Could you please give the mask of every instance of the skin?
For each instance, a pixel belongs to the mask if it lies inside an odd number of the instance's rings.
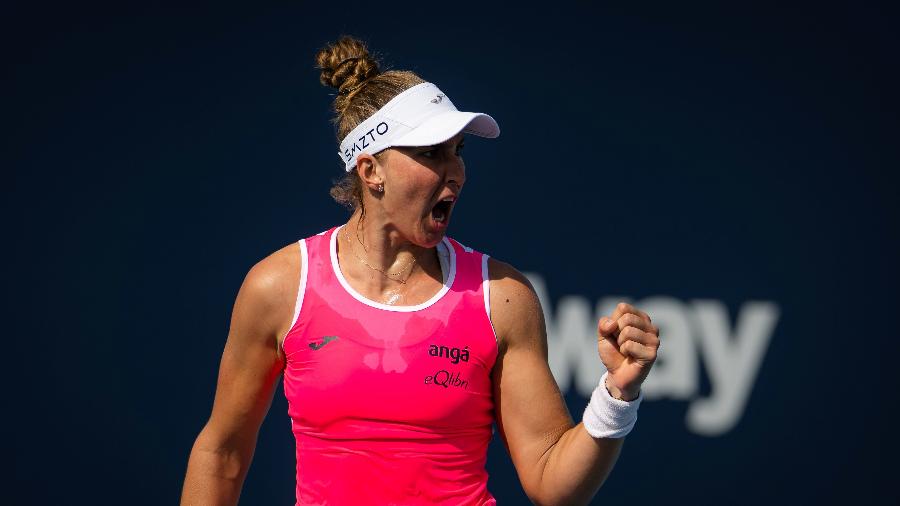
[[[573,423],[547,362],[547,341],[543,313],[533,288],[522,274],[508,264],[490,258],[489,266],[492,319],[498,337],[499,353],[492,375],[497,423],[527,496],[536,504],[587,504],[608,476],[618,458],[624,439],[595,439],[580,424]],[[277,381],[286,364],[279,343],[290,328],[301,265],[296,242],[268,256],[250,269],[237,296],[222,358],[212,413],[190,452],[181,505],[236,505],[253,456],[259,428],[271,404]],[[390,148],[378,155],[359,154],[356,168],[366,188],[363,197],[365,216],[357,210],[342,229],[337,251],[341,270],[352,287],[369,299],[411,306],[426,301],[441,288],[442,276],[435,248],[446,232],[433,226],[431,207],[445,195],[459,195],[465,182],[465,166],[460,155],[462,135],[458,135],[441,145],[417,148]],[[598,322],[598,368],[605,366],[609,372],[606,388],[615,398],[634,400],[655,361],[659,344],[658,331],[646,313],[624,303]]]

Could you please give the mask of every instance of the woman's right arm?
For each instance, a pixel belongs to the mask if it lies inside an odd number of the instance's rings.
[[[181,501],[181,506],[236,505],[254,452],[259,429],[270,407],[277,380],[285,364],[278,340],[289,330],[293,314],[300,269],[299,247],[295,244],[277,252],[258,263],[248,272],[235,301],[230,328],[220,365],[215,397],[210,418],[195,441],[189,458]]]

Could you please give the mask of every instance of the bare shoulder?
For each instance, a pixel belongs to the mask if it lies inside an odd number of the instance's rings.
[[[516,302],[519,303],[527,302],[533,299],[537,302],[537,298],[533,288],[526,276],[510,264],[491,257],[488,262],[488,267],[491,284],[491,294],[500,294],[511,297],[510,303]]]
[[[298,243],[292,243],[274,252],[261,260],[251,267],[244,280],[244,286],[254,296],[269,302],[274,302],[281,299],[283,295],[287,295],[284,290],[296,292],[296,285],[299,278],[301,259]]]
[[[546,332],[541,305],[536,293],[527,277],[508,263],[490,257],[488,265],[490,284],[491,320],[497,332],[501,347],[522,345],[546,347]]]
[[[280,340],[287,332],[291,323],[298,289],[301,269],[301,257],[298,243],[292,243],[274,252],[253,265],[246,274],[235,304],[235,316],[255,319],[258,325],[264,325],[267,334],[275,336],[277,345],[280,350]]]

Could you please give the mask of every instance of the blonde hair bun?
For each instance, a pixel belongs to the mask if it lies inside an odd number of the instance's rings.
[[[318,52],[315,59],[317,66],[321,71],[320,82],[324,85],[337,89],[340,96],[336,101],[335,108],[340,114],[355,93],[369,79],[379,74],[380,70],[378,62],[371,56],[364,42],[349,36],[343,36],[335,42],[329,44]],[[338,108],[338,101],[343,102],[343,107]],[[344,100],[340,100],[343,96]]]

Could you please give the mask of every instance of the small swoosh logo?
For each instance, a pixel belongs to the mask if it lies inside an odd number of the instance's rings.
[[[316,343],[316,342],[309,343],[309,347],[313,350],[318,350],[323,347],[330,342],[338,339],[338,336],[324,336],[321,342]]]

